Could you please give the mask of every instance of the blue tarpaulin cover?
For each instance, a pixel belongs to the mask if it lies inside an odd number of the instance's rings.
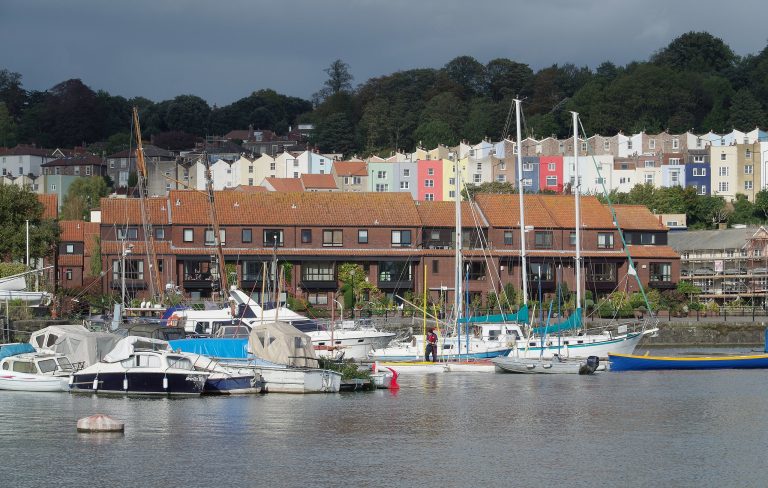
[[[182,352],[191,353],[218,358],[243,359],[248,359],[252,357],[248,352],[248,338],[199,338],[195,339],[182,339],[169,341],[170,346],[175,350],[181,350]]]
[[[35,351],[34,347],[28,343],[20,343],[16,344],[12,344],[0,345],[0,360],[8,357],[26,353],[34,353]]]

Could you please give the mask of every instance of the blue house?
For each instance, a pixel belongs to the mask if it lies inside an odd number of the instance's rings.
[[[696,188],[698,195],[711,195],[711,174],[709,150],[689,150],[688,155],[688,160],[685,166],[685,186]]]
[[[535,156],[522,156],[522,175],[523,173],[522,183],[524,192],[538,192],[540,188],[539,183],[539,163],[540,165],[539,157]]]

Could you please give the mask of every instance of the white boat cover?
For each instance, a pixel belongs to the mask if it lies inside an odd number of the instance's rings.
[[[108,354],[104,356],[103,361],[112,363],[121,361],[129,358],[138,349],[161,351],[170,351],[171,349],[168,342],[162,340],[136,336],[128,336],[118,341],[118,342]]]
[[[299,367],[319,367],[310,337],[300,331],[291,325],[283,322],[274,322],[255,325],[250,334],[249,339],[250,352],[261,359],[280,364]]]
[[[82,362],[86,367],[96,363],[102,359],[112,349],[122,337],[109,333],[103,332],[92,332],[81,325],[74,324],[70,325],[56,325],[47,327],[33,333],[28,341],[38,350],[47,350],[66,355],[72,363]]]

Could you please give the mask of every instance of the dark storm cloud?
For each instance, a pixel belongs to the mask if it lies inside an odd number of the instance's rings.
[[[606,59],[619,64],[644,59],[682,33],[692,30],[707,31],[721,38],[739,54],[757,53],[765,47],[761,2],[751,0],[724,5],[708,1],[542,0],[537,1],[481,0],[360,0],[208,1],[144,0],[116,1],[75,0],[1,0],[0,5],[0,67],[21,73],[26,89],[46,89],[68,78],[80,78],[92,88],[127,97],[144,96],[159,101],[181,94],[196,94],[215,104],[225,105],[263,87],[306,99],[321,86],[325,76],[322,70],[338,57],[349,64],[357,83],[399,70],[423,67],[439,67],[459,55],[470,55],[484,63],[499,56],[514,59],[537,69],[556,63],[569,62],[594,67]]]

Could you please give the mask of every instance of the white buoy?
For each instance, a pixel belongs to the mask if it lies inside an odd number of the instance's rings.
[[[77,432],[89,432],[93,433],[102,432],[124,432],[124,423],[117,421],[106,415],[100,414],[96,414],[85,418],[79,419],[77,423]]]

